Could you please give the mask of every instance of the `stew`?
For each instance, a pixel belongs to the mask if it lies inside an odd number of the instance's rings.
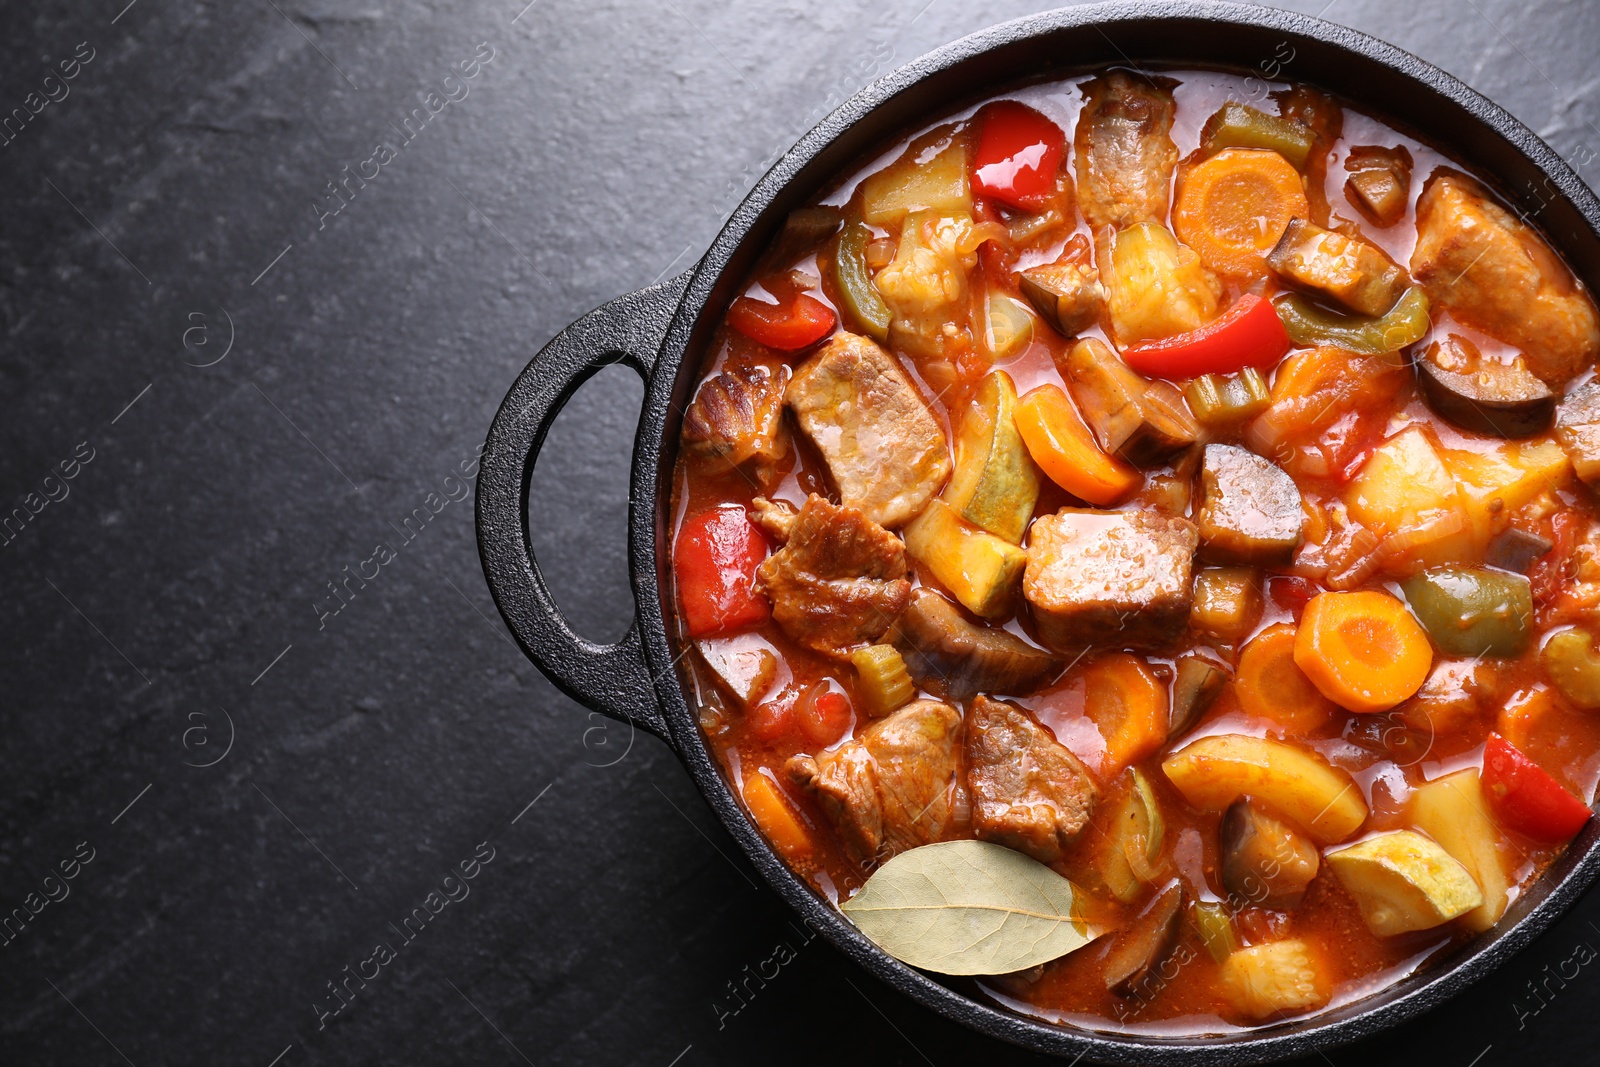
[[[1441,151],[1309,86],[1249,82],[1224,72],[1115,70],[1021,89],[919,133],[794,214],[725,314],[685,417],[673,492],[676,617],[704,733],[752,818],[791,867],[840,907],[877,879],[866,915],[881,944],[975,984],[966,988],[1015,1010],[1078,1025],[1189,1035],[1267,1024],[1367,995],[1496,924],[1587,822],[1600,771],[1600,444],[1599,327],[1594,299],[1533,226]],[[949,900],[973,892],[972,865],[1034,885],[1080,929],[1053,942],[1062,954],[1004,974],[984,974],[982,959],[1028,959],[1009,945],[920,945],[877,903],[904,888],[895,858],[921,849],[917,879],[957,878]]]

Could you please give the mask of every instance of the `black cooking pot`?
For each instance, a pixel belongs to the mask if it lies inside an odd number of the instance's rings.
[[[477,490],[479,549],[493,597],[524,652],[565,692],[590,707],[648,730],[672,746],[727,829],[772,888],[841,951],[890,985],[953,1020],[1034,1050],[1110,1063],[1246,1064],[1291,1056],[1377,1033],[1459,992],[1526,945],[1579,897],[1600,871],[1600,820],[1595,820],[1496,927],[1418,973],[1361,1000],[1292,1022],[1224,1036],[1165,1040],[1045,1024],[980,1002],[887,956],[783,864],[743,811],[700,734],[666,616],[671,609],[670,487],[680,422],[712,330],[758,255],[790,211],[912,129],[1021,81],[1062,78],[1097,67],[1134,64],[1224,68],[1291,78],[1333,91],[1470,163],[1517,209],[1529,213],[1582,277],[1600,278],[1600,201],[1544,142],[1503,110],[1431,64],[1371,37],[1305,15],[1229,3],[1112,3],[1055,12],[1012,21],[941,48],[864,89],[804,137],[753,189],[697,266],[673,281],[614,299],[569,326],[538,354],[514,383],[490,429]],[[528,478],[546,433],[565,402],[596,369],[618,361],[635,368],[647,384],[633,458],[630,521],[631,577],[637,609],[633,626],[620,642],[602,647],[579,636],[563,620],[530,552]]]

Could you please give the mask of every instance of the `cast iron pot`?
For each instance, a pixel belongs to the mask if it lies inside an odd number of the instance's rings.
[[[1418,973],[1361,1000],[1313,1016],[1240,1034],[1170,1040],[1049,1025],[985,1004],[887,956],[783,864],[743,811],[703,739],[685,692],[678,643],[670,631],[670,486],[680,423],[710,333],[758,254],[790,211],[911,129],[1021,81],[1058,78],[1111,64],[1228,67],[1259,76],[1265,71],[1330,90],[1440,145],[1495,183],[1515,208],[1529,213],[1582,277],[1600,278],[1600,201],[1546,144],[1509,114],[1446,73],[1390,45],[1331,23],[1293,13],[1229,3],[1133,3],[1080,7],[1012,21],[941,48],[864,89],[804,137],[752,190],[698,265],[673,281],[619,297],[570,325],[536,356],[513,385],[490,428],[478,483],[477,528],[482,563],[495,601],[524,652],[563,690],[589,707],[647,730],[671,745],[720,819],[770,886],[839,950],[894,988],[950,1019],[1033,1050],[1109,1063],[1247,1064],[1292,1056],[1377,1033],[1453,996],[1528,944],[1584,892],[1600,869],[1600,820],[1593,821],[1541,881],[1518,900],[1498,926]],[[602,647],[574,633],[559,613],[530,550],[528,485],[535,458],[554,418],[579,385],[602,366],[619,362],[635,368],[647,385],[633,456],[629,545],[636,620],[622,641]]]

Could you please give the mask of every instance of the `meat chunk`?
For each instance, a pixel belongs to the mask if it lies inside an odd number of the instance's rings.
[[[908,605],[884,638],[901,652],[910,674],[920,687],[943,694],[951,700],[964,700],[979,692],[1023,695],[1044,685],[1061,672],[1064,663],[1054,655],[1027,643],[1007,631],[969,621],[952,602],[933,590],[922,586],[913,592]]]
[[[1600,320],[1594,300],[1538,234],[1492,201],[1483,186],[1464,176],[1444,169],[1432,176],[1416,206],[1418,237],[1411,259],[1411,271],[1435,304],[1447,307],[1458,320],[1524,352],[1531,371],[1550,384],[1562,384],[1594,361],[1600,350]]]
[[[869,726],[860,735],[829,754],[793,757],[784,767],[791,782],[812,792],[825,815],[833,822],[853,859],[862,864],[881,862],[906,849],[940,840],[950,825],[958,794],[957,761],[961,716],[951,705],[922,699]]]
[[[970,708],[965,730],[966,780],[972,806],[973,830],[977,837],[1021,851],[1044,863],[1056,863],[1088,822],[1099,792],[1087,768],[1024,709],[979,695]]]
[[[1098,234],[1105,227],[1120,228],[1143,221],[1164,222],[1178,153],[1170,133],[1176,108],[1170,80],[1145,77],[1117,69],[1084,85],[1085,102],[1074,135],[1080,208],[1093,231]]]
[[[797,371],[785,394],[801,426],[823,455],[845,506],[860,509],[871,522],[894,528],[919,513],[949,476],[951,464],[944,432],[894,357],[867,338],[841,331]]]
[[[1198,518],[1199,534],[1209,554],[1227,562],[1268,564],[1288,558],[1301,543],[1305,517],[1300,493],[1293,479],[1276,464],[1252,452],[1235,446],[1214,444],[1205,446],[1201,475],[1203,499]]]
[[[1189,520],[1153,512],[1113,512],[1065,507],[1052,516],[1041,517],[1032,524],[1023,592],[1031,605],[1040,640],[1048,647],[1064,650],[1100,643],[1131,647],[1161,647],[1183,633],[1191,607],[1191,577],[1199,533]]]
[[[786,500],[772,500],[762,497],[755,497],[747,511],[749,520],[766,532],[774,543],[781,545],[788,541],[795,521],[798,517],[798,509]]]
[[[791,638],[808,647],[828,655],[845,656],[854,647],[877,640],[905,607],[911,592],[902,542],[854,508],[836,506],[813,493],[790,526],[787,545],[763,561],[757,571],[757,585],[772,601],[772,616]]]
[[[782,420],[785,390],[790,379],[790,367],[776,360],[733,361],[723,370],[704,381],[685,414],[681,438],[686,452],[698,465],[715,473],[731,468],[741,472],[763,490],[774,484],[778,463],[788,454],[789,438]]]
[[[1328,299],[1357,314],[1379,317],[1393,308],[1410,283],[1406,273],[1375,246],[1363,240],[1323,228],[1303,218],[1293,218],[1266,259],[1274,274],[1284,283]]]

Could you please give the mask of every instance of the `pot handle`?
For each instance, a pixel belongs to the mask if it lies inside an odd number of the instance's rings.
[[[552,423],[575,391],[600,368],[617,362],[630,366],[648,381],[660,346],[687,284],[688,275],[613,299],[572,323],[545,346],[519,375],[495,416],[484,447],[478,481],[476,515],[479,552],[492,597],[521,649],[563,692],[592,709],[646,729],[671,744],[670,731],[657,704],[636,620],[621,640],[608,646],[594,643],[575,632],[560,613],[535,558],[529,533],[528,495],[531,472]]]

